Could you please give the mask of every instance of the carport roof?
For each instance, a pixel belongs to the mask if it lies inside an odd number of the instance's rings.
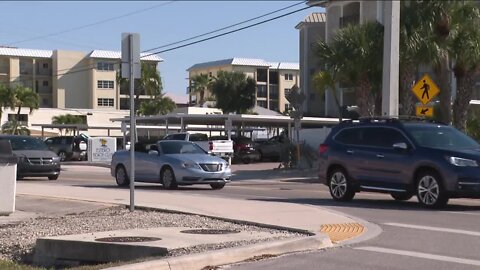
[[[216,114],[167,114],[167,115],[136,117],[136,124],[162,124],[168,120],[168,125],[178,125],[182,123],[182,117],[184,125],[224,125],[226,120],[231,120],[233,126],[243,124],[246,126],[286,126],[289,124],[293,124],[294,120],[288,116],[252,115],[248,115],[242,114],[238,115]],[[338,118],[326,118],[304,117],[301,121],[303,127],[318,127],[334,125],[338,124]],[[118,122],[130,122],[129,116],[124,118],[112,118],[111,121]]]

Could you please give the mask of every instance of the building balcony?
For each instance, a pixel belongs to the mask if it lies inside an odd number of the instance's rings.
[[[353,15],[344,16],[339,18],[339,24],[340,28],[343,28],[348,26],[349,25],[355,25],[359,24],[360,20],[360,15],[358,14],[351,14]]]

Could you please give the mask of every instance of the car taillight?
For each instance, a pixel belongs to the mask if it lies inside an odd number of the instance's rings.
[[[212,151],[213,149],[213,142],[210,141],[209,144],[209,150]]]
[[[328,149],[328,145],[326,144],[321,144],[319,147],[319,154],[321,154],[325,153]]]

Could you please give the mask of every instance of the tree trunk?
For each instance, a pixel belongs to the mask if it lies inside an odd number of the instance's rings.
[[[401,105],[399,114],[409,116],[414,114],[415,105],[415,101],[414,96],[411,90],[415,82],[416,77],[415,74],[415,66],[410,63],[405,66],[401,73],[400,89],[399,93]]]
[[[440,119],[444,122],[449,124],[452,122],[452,118],[451,109],[452,111],[451,96],[450,76],[449,65],[449,60],[448,55],[447,57],[443,57],[442,61],[440,65],[436,70],[437,79],[440,90],[439,96],[440,100]]]
[[[468,73],[463,76],[457,78],[457,91],[455,100],[453,104],[453,125],[458,129],[464,132],[466,131],[466,125],[468,114],[468,108],[473,92],[475,88],[475,82],[474,77],[472,73]]]
[[[203,90],[201,90],[200,93],[200,99],[199,103],[202,107],[204,103],[204,101],[205,91]]]
[[[355,92],[357,104],[359,111],[360,116],[363,117],[373,116],[374,112],[374,101],[371,94],[371,86],[369,80],[365,78],[361,79]]]

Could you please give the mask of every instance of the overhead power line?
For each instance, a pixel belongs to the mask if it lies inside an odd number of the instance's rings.
[[[165,52],[172,51],[178,49],[196,44],[217,38],[237,32],[257,26],[271,21],[276,20],[307,9],[311,8],[311,5],[303,8],[299,9],[268,19],[252,24],[233,30],[220,34],[182,45],[167,49],[155,52],[141,56],[143,58],[150,56],[159,54]],[[58,73],[52,75],[57,76],[67,75],[90,70],[96,67],[90,67],[86,67],[68,71],[64,73]]]
[[[249,25],[217,35],[192,42],[186,44],[163,50],[147,54],[142,57],[146,57],[166,52],[171,51],[203,42],[221,37],[227,35],[244,30],[250,28],[275,20],[279,19],[304,10],[311,8],[311,6],[308,6],[303,8],[286,13],[269,19],[265,20]]]
[[[301,2],[282,8],[262,15],[230,25],[202,34],[198,35],[188,38],[182,40],[157,47],[143,51],[143,52],[147,52],[167,47],[195,39],[201,37],[205,36],[225,30],[240,25],[271,15],[280,12],[298,5],[303,4],[308,1],[301,1]]]
[[[57,32],[47,34],[34,37],[14,42],[7,44],[8,45],[12,45],[26,42],[60,35],[66,33],[94,26],[126,17],[130,16],[147,11],[153,9],[171,4],[179,0],[173,0],[171,1],[159,4],[146,8],[134,11],[121,15],[109,18],[88,24],[75,27]]]

